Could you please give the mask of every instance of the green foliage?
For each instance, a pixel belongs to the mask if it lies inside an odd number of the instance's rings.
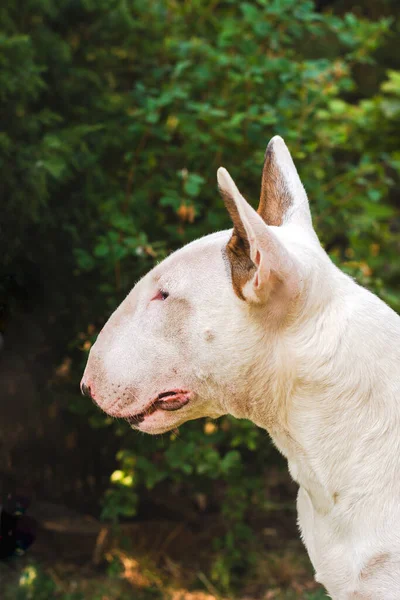
[[[55,595],[56,585],[52,578],[47,575],[40,567],[35,564],[29,564],[21,572],[18,584],[18,589],[13,591],[13,600],[47,600]]]
[[[12,2],[0,9],[0,92],[3,126],[0,136],[0,165],[2,176],[1,252],[6,270],[21,256],[44,265],[51,278],[62,272],[56,311],[70,314],[62,343],[72,349],[82,348],[82,330],[92,324],[85,341],[90,343],[107,315],[141,275],[173,249],[205,233],[231,226],[216,190],[215,173],[218,166],[226,165],[247,197],[256,204],[265,145],[273,134],[281,134],[289,145],[310,197],[316,230],[336,263],[400,311],[399,220],[396,191],[400,169],[400,71],[392,67],[373,94],[365,96],[357,69],[373,69],[376,52],[390,43],[391,20],[383,19],[373,22],[349,12],[343,16],[317,12],[311,0],[200,1],[78,0],[35,0],[26,3]],[[155,490],[161,485],[183,486],[188,495],[209,494],[219,483],[221,506],[227,522],[226,535],[216,541],[214,579],[226,590],[252,553],[244,556],[241,547],[250,534],[246,522],[250,507],[266,508],[261,482],[271,463],[277,461],[265,433],[246,422],[224,419],[216,424],[190,423],[179,434],[153,439],[132,434],[126,425],[111,421],[77,398],[72,407],[78,418],[120,437],[119,468],[113,475],[103,503],[103,518],[113,521],[136,514],[141,489]],[[82,352],[74,365],[78,373],[86,358]]]

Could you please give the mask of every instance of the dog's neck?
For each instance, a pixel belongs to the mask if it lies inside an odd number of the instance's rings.
[[[320,309],[320,303],[307,307],[309,317],[299,328],[296,323],[285,335],[276,338],[273,351],[269,348],[264,379],[261,374],[252,389],[259,390],[243,404],[241,418],[247,418],[268,431],[277,447],[287,458],[292,477],[308,491],[317,511],[327,513],[335,504],[340,493],[363,471],[364,484],[372,474],[368,462],[383,442],[379,432],[385,430],[387,434],[385,439],[390,443],[388,417],[400,422],[400,408],[396,400],[400,395],[400,377],[398,373],[400,354],[396,341],[400,335],[400,326],[397,316],[381,301],[340,274],[336,282],[339,291],[324,308]],[[271,368],[271,356],[275,360]]]

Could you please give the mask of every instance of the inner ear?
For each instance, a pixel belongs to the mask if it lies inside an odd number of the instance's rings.
[[[248,238],[245,226],[239,212],[238,205],[234,197],[236,189],[220,185],[220,191],[234,227],[231,237],[226,247],[226,256],[229,262],[231,269],[232,284],[236,294],[240,299],[245,300],[242,290],[247,282],[253,277],[257,269],[251,258],[250,244]]]
[[[266,302],[274,288],[282,283],[288,288],[295,289],[291,282],[296,276],[294,262],[284,246],[270,227],[265,223],[261,217],[246,201],[240,193],[228,172],[221,167],[218,171],[218,182],[220,190],[234,226],[232,235],[226,246],[226,255],[231,267],[232,283],[236,295],[243,300],[258,304]]]
[[[250,257],[250,246],[245,233],[243,237],[235,228],[226,247],[226,255],[231,267],[232,284],[236,294],[240,299],[245,300],[245,298],[242,291],[246,283],[253,277],[257,270],[256,266]]]
[[[304,228],[316,239],[316,235],[313,229],[311,215],[307,196],[287,146],[281,137],[275,135],[269,143],[266,152],[262,175],[261,193],[258,213],[267,225],[278,226],[289,224],[296,224]]]
[[[294,200],[279,167],[273,138],[268,145],[265,154],[264,164],[262,174],[260,201],[257,211],[266,223],[273,226],[281,226],[284,221],[284,217],[294,204]]]

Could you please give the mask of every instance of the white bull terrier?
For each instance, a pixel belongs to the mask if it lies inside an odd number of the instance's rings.
[[[268,144],[262,176],[261,198],[257,212],[248,204],[225,169],[218,169],[218,184],[234,229],[215,233],[188,244],[157,265],[133,289],[111,317],[91,349],[81,388],[109,415],[126,418],[134,429],[151,434],[164,433],[192,419],[229,414],[250,420],[267,431],[287,459],[291,476],[300,485],[297,502],[299,527],[318,579],[334,600],[399,600],[400,596],[400,317],[385,304],[336,268],[322,248],[313,229],[307,196],[285,143],[278,135]]]

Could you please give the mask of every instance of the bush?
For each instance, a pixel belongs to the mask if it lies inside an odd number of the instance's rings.
[[[348,13],[341,16],[319,12],[309,0],[254,0],[249,2],[197,0],[191,2],[122,0],[34,0],[23,3],[15,1],[0,9],[3,32],[0,38],[0,86],[4,127],[0,137],[0,159],[3,187],[1,236],[4,273],[8,272],[21,257],[44,268],[54,288],[52,311],[64,315],[58,345],[71,348],[77,380],[91,342],[110,311],[144,272],[170,251],[203,234],[231,226],[216,189],[216,170],[221,164],[227,166],[247,198],[256,204],[264,150],[269,138],[278,133],[286,139],[310,197],[315,226],[332,259],[399,311],[399,219],[396,207],[400,165],[400,71],[390,70],[372,96],[364,93],[359,73],[382,72],[373,65],[377,50],[389,46],[394,25],[388,18],[374,21]],[[245,522],[249,506],[267,509],[261,479],[277,459],[264,432],[245,422],[224,419],[217,423],[188,423],[179,434],[156,439],[130,434],[126,425],[108,419],[77,397],[70,408],[94,427],[109,427],[108,435],[120,436],[119,469],[111,477],[111,486],[103,502],[103,517],[113,520],[134,515],[141,490],[165,484],[208,494],[218,479],[227,526],[226,538],[216,541],[217,557],[214,578],[227,589],[233,572],[253,557],[239,550],[250,534]]]

